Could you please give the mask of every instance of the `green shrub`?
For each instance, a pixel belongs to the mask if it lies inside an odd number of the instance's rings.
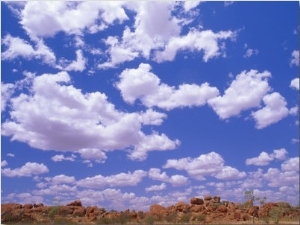
[[[181,219],[181,222],[186,223],[188,223],[190,220],[191,216],[188,212],[187,214],[184,214]]]
[[[153,225],[155,222],[155,218],[152,216],[147,216],[145,219],[146,224],[149,225]]]

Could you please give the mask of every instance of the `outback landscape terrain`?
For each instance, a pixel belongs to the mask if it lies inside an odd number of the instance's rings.
[[[243,203],[237,203],[226,201],[221,201],[220,196],[206,196],[203,198],[191,198],[189,203],[179,202],[173,205],[167,207],[157,204],[152,205],[147,212],[131,210],[119,211],[112,210],[107,212],[105,208],[100,208],[96,206],[83,206],[80,200],[76,200],[66,205],[52,206],[46,206],[42,203],[38,204],[27,204],[7,203],[1,205],[1,223],[4,224],[147,224],[145,225],[157,224],[227,224],[299,224],[299,207],[292,206],[288,203],[284,202],[275,202],[261,203],[259,207],[253,204],[253,200],[249,199]]]

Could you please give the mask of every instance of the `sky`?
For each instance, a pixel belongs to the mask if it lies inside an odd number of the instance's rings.
[[[75,2],[51,1],[30,1],[26,2],[1,2],[1,203],[13,202],[22,203],[43,203],[47,205],[65,204],[79,199],[85,207],[94,205],[111,210],[148,210],[151,204],[171,205],[181,201],[188,203],[191,197],[218,196],[223,200],[243,203],[245,191],[253,190],[255,197],[266,197],[268,201],[286,201],[293,205],[299,205],[299,2],[253,2],[145,1],[97,1]]]

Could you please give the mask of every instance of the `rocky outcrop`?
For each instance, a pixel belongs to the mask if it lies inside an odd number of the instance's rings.
[[[150,217],[156,221],[175,223],[185,223],[190,221],[202,223],[211,223],[215,221],[227,223],[246,222],[252,223],[255,218],[260,217],[260,219],[268,217],[271,210],[280,210],[280,218],[297,221],[299,220],[299,207],[293,207],[286,203],[281,202],[277,203],[266,203],[260,207],[251,205],[246,203],[243,204],[225,201],[221,201],[220,196],[212,196],[206,195],[204,199],[195,197],[191,198],[189,204],[183,202],[179,202],[173,205],[167,207],[157,204],[151,205],[148,212],[138,212],[127,210],[119,212],[115,211],[107,212],[104,208],[100,208],[93,206],[84,207],[79,199],[66,205],[58,206],[45,206],[42,204],[25,204],[9,203],[1,205],[1,223],[38,223],[47,224],[57,221],[61,221],[85,224],[102,224],[115,223],[124,224],[125,222],[140,223],[147,223]]]
[[[204,204],[204,200],[200,198],[198,198],[194,197],[190,199],[190,204],[195,205],[200,205]]]

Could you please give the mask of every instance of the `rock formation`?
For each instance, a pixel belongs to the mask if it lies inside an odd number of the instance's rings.
[[[1,205],[1,223],[15,222],[22,223],[28,222],[49,223],[53,222],[66,223],[68,222],[90,224],[101,224],[116,223],[123,224],[130,221],[133,224],[143,223],[146,224],[148,219],[167,223],[196,221],[206,223],[220,222],[233,223],[241,221],[248,221],[252,224],[252,220],[265,219],[269,219],[271,210],[279,212],[280,219],[284,220],[295,221],[299,221],[299,207],[293,207],[286,203],[266,203],[260,207],[245,203],[245,204],[222,201],[219,196],[205,196],[204,199],[193,197],[190,200],[190,204],[183,202],[179,202],[173,205],[167,207],[157,204],[151,205],[149,212],[137,212],[128,210],[119,212],[115,211],[107,212],[104,208],[100,208],[93,206],[84,207],[79,199],[66,205],[58,206],[45,206],[42,204],[27,204],[7,203]]]

